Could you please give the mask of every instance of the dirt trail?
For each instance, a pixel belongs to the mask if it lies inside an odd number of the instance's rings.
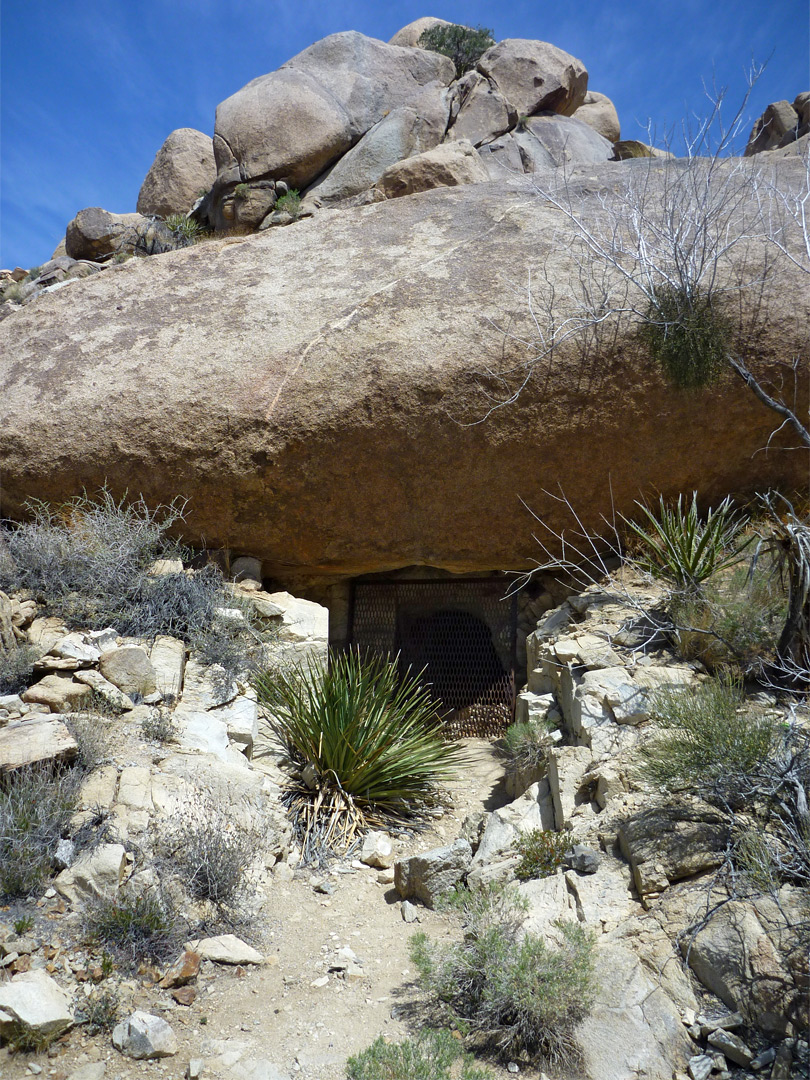
[[[299,1076],[304,1080],[344,1080],[346,1057],[365,1049],[379,1034],[396,1041],[408,1035],[408,1007],[416,998],[407,942],[417,928],[439,939],[455,932],[450,917],[420,908],[420,924],[409,926],[403,922],[398,897],[392,885],[378,881],[379,871],[342,862],[327,872],[299,869],[291,882],[271,881],[256,924],[269,962],[260,967],[237,969],[204,962],[197,983],[198,997],[190,1008],[173,1004],[168,992],[145,986],[134,996],[134,1006],[163,1016],[174,1028],[179,1044],[178,1055],[161,1061],[138,1063],[119,1055],[105,1035],[89,1039],[74,1031],[57,1058],[20,1056],[0,1061],[0,1078],[30,1077],[28,1061],[37,1063],[48,1080],[64,1080],[78,1067],[97,1061],[106,1061],[105,1080],[132,1080],[146,1075],[181,1079],[191,1058],[205,1058],[204,1077],[232,1080],[279,1080]],[[464,740],[468,760],[461,779],[452,786],[453,807],[418,835],[396,840],[396,857],[452,842],[468,812],[491,809],[507,801],[503,788],[503,768],[489,741]],[[362,964],[363,978],[343,977],[333,970],[339,949],[349,946]],[[533,1080],[540,1074],[522,1069],[521,1075]],[[512,1075],[505,1069],[492,1069],[496,1076]],[[317,891],[324,882],[329,893]]]

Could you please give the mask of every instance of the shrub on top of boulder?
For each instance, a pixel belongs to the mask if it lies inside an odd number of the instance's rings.
[[[490,29],[480,26],[473,28],[457,24],[441,25],[434,24],[423,31],[417,43],[423,48],[447,56],[453,61],[457,78],[461,78],[465,73],[471,70],[484,52],[495,44],[493,34]]]

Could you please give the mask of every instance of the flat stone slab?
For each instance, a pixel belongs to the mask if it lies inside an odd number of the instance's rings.
[[[13,722],[0,730],[0,772],[14,770],[24,766],[51,761],[71,760],[78,753],[78,745],[63,722],[47,717]]]
[[[185,944],[185,949],[199,954],[201,958],[224,964],[242,965],[247,964],[264,964],[264,956],[233,934],[217,936]]]

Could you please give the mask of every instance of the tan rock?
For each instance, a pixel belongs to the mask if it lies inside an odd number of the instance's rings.
[[[63,871],[55,878],[54,885],[58,892],[75,904],[87,898],[109,897],[116,892],[122,881],[127,867],[126,850],[121,844],[104,843],[93,849],[81,853],[71,867]]]
[[[44,717],[13,722],[0,729],[0,773],[36,763],[55,762],[69,760],[76,756],[78,749],[76,741],[62,722]]]
[[[114,214],[98,207],[81,210],[67,226],[66,237],[66,252],[71,258],[95,260],[124,248],[131,249],[135,230],[148,226],[148,218],[136,213]]]
[[[608,96],[593,91],[587,90],[583,104],[579,106],[574,114],[575,118],[585,123],[610,142],[613,143],[621,139],[620,123],[615,106]]]
[[[409,158],[390,167],[381,176],[378,186],[387,198],[391,199],[438,187],[448,187],[485,182],[490,178],[471,142],[464,140],[442,143],[433,149]]]
[[[524,362],[527,351],[501,330],[532,338],[525,299],[512,290],[542,265],[559,292],[576,272],[571,230],[560,213],[537,198],[531,178],[510,174],[505,182],[470,184],[315,217],[232,244],[215,241],[101,273],[0,322],[0,370],[3,516],[18,515],[32,490],[54,503],[107,481],[143,494],[150,506],[168,502],[180,491],[193,499],[194,513],[182,527],[187,541],[251,552],[263,560],[263,572],[295,592],[296,578],[330,580],[417,564],[461,572],[524,568],[535,553],[531,520],[515,492],[556,530],[572,527],[565,508],[544,493],[561,486],[589,529],[600,529],[603,515],[632,512],[640,490],[659,490],[666,500],[698,481],[707,505],[728,493],[807,484],[806,458],[800,453],[758,453],[774,431],[774,416],[735,378],[699,394],[675,394],[624,327],[609,326],[610,346],[596,342],[590,352],[560,350],[550,368],[536,371],[518,401],[477,424],[489,404],[474,373],[494,364]],[[806,356],[810,301],[804,272],[778,261],[761,301],[768,321],[748,343],[747,362],[765,381],[778,378],[778,357]],[[571,169],[565,182],[586,217],[616,206],[625,184],[642,171],[653,198],[667,180],[668,162],[607,163]],[[799,188],[806,173],[799,158],[768,160],[780,188]],[[160,384],[148,377],[143,341],[152,341],[161,358]],[[797,400],[808,400],[807,365],[798,371]],[[179,335],[173,297],[183,291],[184,328]],[[791,438],[781,431],[770,444],[787,448]],[[142,470],[143,460],[161,460],[161,470]],[[82,417],[82,440],[75,438],[75,416]],[[542,450],[542,468],[528,445]]]
[[[795,140],[799,125],[799,117],[795,108],[787,101],[782,100],[769,105],[753,126],[745,152],[745,157],[777,148],[784,144],[785,137],[792,133],[792,139]]]
[[[618,838],[622,853],[630,863],[640,895],[660,891],[663,880],[676,881],[722,864],[728,839],[728,827],[721,815],[705,804],[691,803],[679,805],[669,805],[650,808],[625,820],[619,829]]]
[[[106,679],[130,697],[135,694],[145,697],[155,692],[157,686],[155,670],[145,649],[135,645],[127,645],[104,651],[99,662],[99,670]]]
[[[478,61],[477,69],[490,80],[520,116],[529,116],[543,110],[570,116],[584,103],[588,79],[587,71],[581,61],[562,50],[546,42],[524,39],[505,39],[486,51]]]
[[[217,963],[233,965],[243,965],[248,964],[257,965],[265,963],[263,955],[233,934],[227,934],[216,937],[206,938],[185,945],[186,950],[198,953],[200,957]]]
[[[91,687],[77,681],[70,676],[51,673],[26,690],[21,696],[25,703],[36,703],[48,706],[52,712],[65,713],[79,711],[91,696]]]
[[[40,649],[46,654],[54,644],[66,636],[68,632],[67,628],[62,620],[55,616],[35,618],[30,625],[27,632],[30,643]]]
[[[154,161],[142,184],[137,201],[137,212],[146,216],[155,215],[163,217],[174,213],[187,214],[198,197],[210,189],[216,177],[216,168],[211,137],[192,128],[182,128],[171,132],[157,153]]]
[[[186,657],[186,646],[184,642],[171,636],[159,635],[155,639],[150,650],[149,658],[155,673],[156,688],[164,698],[178,698],[182,695]]]
[[[442,19],[428,16],[420,18],[408,24],[402,28],[389,40],[389,44],[404,47],[421,47],[418,40],[424,32],[434,26],[447,26],[452,24]]]
[[[73,1025],[73,1015],[68,997],[54,979],[40,968],[12,976],[10,982],[0,984],[0,1036],[11,1036],[17,1025],[22,1025],[34,1036],[47,1040],[55,1037]]]
[[[468,140],[478,147],[482,142],[489,142],[508,131],[517,122],[518,116],[516,111],[505,98],[486,78],[476,71],[470,71],[457,83],[456,90],[460,106],[451,128],[452,138]]]
[[[451,60],[438,54],[388,45],[353,31],[327,36],[293,58],[276,71],[254,80],[217,107],[214,141],[219,185],[262,177],[286,180],[299,190],[311,182],[390,110],[410,103],[426,84],[437,81],[447,87],[455,74]]]

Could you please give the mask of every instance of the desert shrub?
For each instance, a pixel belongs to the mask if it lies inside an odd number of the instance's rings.
[[[170,898],[159,889],[139,893],[125,886],[112,895],[97,898],[86,906],[84,914],[85,929],[92,940],[104,945],[120,960],[132,963],[144,960],[163,962],[177,949],[181,937],[178,917]]]
[[[120,1001],[118,993],[110,986],[93,992],[81,1005],[78,1019],[86,1025],[87,1033],[91,1035],[111,1032],[117,1022],[120,1010]]]
[[[293,763],[303,771],[301,781],[292,787],[288,800],[297,832],[304,843],[305,854],[319,848],[345,850],[358,831],[368,826],[412,819],[439,800],[439,782],[448,779],[459,759],[458,748],[445,741],[429,692],[410,676],[400,677],[396,662],[380,658],[362,659],[354,652],[333,655],[326,671],[315,663],[253,678],[258,700],[265,708],[272,728]]]
[[[3,301],[9,301],[18,302],[21,298],[22,282],[11,281],[6,284],[3,289],[2,296]]]
[[[646,776],[665,787],[712,787],[731,790],[743,775],[751,775],[770,755],[778,735],[778,722],[772,715],[744,709],[744,692],[741,684],[727,676],[707,681],[695,689],[662,690],[653,701],[651,714],[658,730],[654,739],[644,744],[640,750]]]
[[[166,743],[176,741],[178,733],[178,727],[171,712],[167,709],[161,707],[152,709],[141,721],[140,727],[144,737],[155,742]]]
[[[85,774],[102,764],[111,760],[112,755],[111,738],[109,727],[110,721],[117,715],[105,701],[96,695],[92,695],[86,711],[79,713],[65,715],[62,719],[76,742],[78,747],[73,766]]]
[[[164,223],[171,234],[177,248],[193,245],[206,237],[206,230],[199,221],[183,214],[173,214],[166,217]]]
[[[675,386],[684,389],[700,388],[711,384],[728,364],[727,360],[732,338],[732,324],[719,307],[717,300],[710,291],[702,291],[696,287],[690,288],[661,285],[652,290],[646,316],[639,330],[639,336],[648,349],[653,360],[660,365],[666,375]]]
[[[514,723],[507,728],[504,737],[502,752],[510,768],[514,771],[520,771],[538,768],[544,765],[548,748],[550,744],[549,736],[552,725],[548,723],[538,722]]]
[[[670,603],[670,614],[676,627],[675,642],[679,654],[687,659],[698,659],[711,669],[731,668],[745,675],[757,675],[762,669],[763,663],[773,659],[781,630],[787,614],[787,599],[784,588],[774,568],[759,561],[753,566],[737,565],[724,574],[717,574],[704,583],[703,596],[695,596],[693,592],[675,592]]]
[[[668,507],[661,496],[657,512],[642,503],[636,503],[645,519],[644,524],[625,518],[624,522],[640,546],[640,553],[634,560],[646,571],[673,582],[678,589],[699,593],[703,583],[714,574],[738,561],[742,550],[754,537],[743,539],[741,535],[745,521],[733,508],[729,496],[702,519],[698,511],[697,494],[694,490],[690,505],[684,506],[683,496],[679,495],[676,503]]]
[[[301,198],[298,189],[291,189],[279,197],[275,203],[274,210],[289,213],[292,217],[297,218],[300,212],[301,202]]]
[[[464,1052],[458,1040],[447,1030],[424,1029],[415,1037],[399,1043],[386,1043],[383,1037],[379,1037],[365,1050],[349,1059],[346,1066],[348,1080],[490,1080],[493,1075],[490,1070],[476,1066],[471,1055]]]
[[[425,30],[419,38],[419,46],[423,48],[449,57],[454,62],[456,78],[459,78],[474,67],[481,55],[495,44],[492,30],[481,26],[473,28],[455,24],[450,25],[436,25]]]
[[[726,859],[759,888],[787,881],[806,888],[810,883],[810,830],[806,805],[810,791],[810,733],[792,712],[762,711],[744,707],[742,686],[726,676],[706,683],[696,690],[674,690],[660,694],[653,705],[653,717],[659,729],[655,738],[641,747],[642,772],[651,780],[668,788],[679,788],[701,796],[720,810],[727,822],[732,843]]]
[[[464,940],[449,944],[434,944],[421,932],[411,940],[411,957],[419,972],[428,1007],[441,1022],[460,1022],[479,1043],[507,1055],[524,1054],[559,1064],[575,1057],[573,1029],[589,1010],[593,992],[592,935],[578,923],[556,922],[561,944],[551,945],[521,928],[527,905],[516,890],[491,887],[469,894],[463,906]]]
[[[47,767],[31,766],[0,775],[0,898],[23,897],[36,892],[50,875],[57,843],[68,833],[70,820],[77,805],[81,773],[73,768],[54,772]]]
[[[220,805],[209,798],[201,798],[186,804],[165,829],[162,841],[169,865],[195,899],[210,901],[219,906],[231,907],[238,904],[251,886],[250,870],[267,841],[263,830],[257,827],[249,827],[235,818],[233,808]]]
[[[554,873],[563,863],[566,853],[570,851],[572,846],[571,837],[565,833],[537,828],[523,833],[519,836],[516,846],[521,858],[515,872],[517,877],[521,880],[546,877]]]
[[[5,540],[9,558],[0,569],[0,589],[32,591],[50,611],[74,626],[102,628],[113,624],[121,634],[149,639],[160,633],[177,636],[190,644],[203,643],[203,661],[214,652],[220,664],[223,657],[237,670],[251,641],[247,613],[242,630],[216,617],[217,608],[234,605],[218,568],[211,563],[196,571],[154,575],[149,572],[154,560],[188,555],[167,535],[170,528],[182,520],[184,504],[179,499],[151,510],[143,499],[116,499],[106,487],[94,497],[85,494],[57,507],[38,501],[29,504],[31,520],[6,529]]]
[[[0,695],[17,694],[26,689],[30,684],[34,664],[40,655],[33,646],[21,643],[8,650],[0,648]]]
[[[250,193],[250,185],[246,183],[238,183],[234,189],[233,193],[233,197],[238,200],[242,200],[248,197]]]

